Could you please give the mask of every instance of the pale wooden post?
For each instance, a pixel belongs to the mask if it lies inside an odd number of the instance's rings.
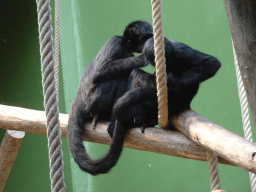
[[[19,131],[7,130],[6,132],[0,148],[0,192],[2,192],[4,188],[6,182],[10,172],[13,164],[16,158],[20,146],[22,142],[23,137],[25,136],[25,132],[21,131]]]
[[[227,15],[232,38],[234,46],[237,56],[239,66],[244,83],[248,98],[250,107],[252,114],[254,125],[256,125],[256,79],[256,34],[256,7],[255,0],[224,0],[225,7]]]

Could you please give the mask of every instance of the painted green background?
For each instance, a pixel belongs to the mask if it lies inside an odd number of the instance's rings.
[[[230,34],[223,1],[197,0],[170,1],[162,0],[164,35],[173,40],[184,42],[194,48],[215,56],[221,61],[222,67],[215,77],[202,84],[199,91],[192,104],[192,108],[200,114],[231,131],[243,136],[239,102],[237,89]],[[149,0],[113,0],[105,1],[96,0],[92,1],[61,1],[60,30],[60,46],[61,76],[60,83],[60,111],[68,113],[71,104],[76,92],[80,76],[85,68],[91,61],[106,41],[113,35],[121,35],[126,25],[131,22],[139,19],[151,22],[151,4]],[[174,191],[184,192],[197,191],[210,191],[210,183],[207,163],[125,148],[118,163],[109,174],[94,177],[80,171],[69,155],[66,139],[63,139],[63,147],[65,166],[65,179],[67,186],[67,191],[115,192]],[[35,2],[27,0],[23,1],[10,0],[4,5],[0,4],[0,61],[1,65],[0,74],[0,103],[15,106],[19,106],[34,109],[43,110],[43,99],[42,94],[36,8]],[[49,169],[48,162],[47,141],[45,136],[27,133],[24,139],[5,188],[4,192],[37,191],[50,191]],[[250,188],[248,172],[240,168],[223,165],[219,165],[219,169],[222,189],[234,192],[248,192]],[[94,158],[103,156],[109,146],[99,144],[85,143],[89,152]],[[2,140],[5,131],[0,128],[0,140]]]

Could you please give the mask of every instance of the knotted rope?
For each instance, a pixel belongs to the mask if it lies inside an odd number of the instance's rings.
[[[44,99],[44,105],[46,113],[47,121],[47,133],[49,153],[50,163],[50,172],[51,186],[51,190],[55,192],[64,192],[65,190],[64,178],[63,167],[63,157],[61,147],[62,147],[61,138],[61,133],[59,129],[60,126],[59,119],[58,101],[56,95],[54,73],[53,45],[52,32],[51,21],[51,17],[50,0],[37,0],[38,23],[39,27],[40,50],[41,58],[41,63],[42,79]]]

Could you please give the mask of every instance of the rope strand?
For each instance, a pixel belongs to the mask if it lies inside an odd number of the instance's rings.
[[[54,73],[53,45],[52,32],[51,21],[51,17],[50,0],[37,0],[38,23],[39,27],[40,50],[41,58],[41,63],[42,79],[44,99],[44,105],[46,113],[47,121],[47,133],[49,153],[50,163],[51,190],[54,192],[64,192],[65,190],[64,178],[63,167],[63,157],[61,147],[62,147],[61,138],[61,133],[59,129],[60,125],[59,118],[58,101],[56,95]]]
[[[54,37],[55,43],[55,53],[54,58],[55,64],[54,66],[55,72],[56,88],[57,98],[59,101],[59,6],[60,8],[59,0],[55,0],[55,39]]]
[[[252,136],[250,119],[248,105],[248,101],[247,96],[244,85],[241,75],[240,69],[239,68],[238,61],[235,49],[232,41],[233,50],[235,67],[237,79],[238,89],[239,96],[240,102],[241,111],[243,127],[245,138],[245,139],[250,141],[253,142]],[[256,177],[254,173],[249,172],[250,183],[251,185],[251,190],[252,192],[256,192]]]
[[[158,117],[159,125],[163,128],[167,128],[168,124],[168,105],[167,84],[166,66],[165,57],[164,43],[163,28],[162,23],[161,4],[161,0],[153,0],[151,1],[152,7],[153,26],[154,38],[155,57],[156,69],[156,79],[157,85],[158,107]]]
[[[211,152],[212,151],[207,151],[207,155],[208,167],[210,175],[211,187],[211,191],[219,190],[221,189],[220,186],[220,181],[219,177],[217,161],[219,160],[217,160],[217,156],[216,154]]]

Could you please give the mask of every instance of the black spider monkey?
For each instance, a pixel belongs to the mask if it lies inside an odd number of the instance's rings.
[[[198,51],[182,43],[170,40],[166,38],[164,40],[165,46],[166,68],[167,76],[168,98],[169,117],[171,118],[188,109],[190,109],[190,104],[192,100],[197,93],[201,82],[213,77],[221,66],[220,62],[214,57]],[[136,108],[139,110],[141,116],[139,117],[141,120],[138,126],[142,126],[142,133],[147,125],[154,126],[157,124],[157,93],[155,76],[147,73],[143,73],[143,78],[148,80],[147,86],[136,85],[117,100],[112,111],[116,119],[116,125],[122,125],[120,126],[111,127],[116,130],[124,129],[125,125],[131,126],[133,120],[138,115],[134,112]],[[146,56],[149,63],[155,66],[154,47],[154,43],[153,38],[149,38],[145,44],[143,52]],[[171,124],[168,129],[172,129],[174,128]],[[111,122],[110,126],[114,126],[114,122]],[[139,69],[134,70],[138,71]]]
[[[168,101],[169,117],[171,118],[188,109],[190,109],[190,104],[192,100],[197,93],[201,82],[213,77],[221,66],[220,62],[214,57],[198,51],[182,43],[173,41],[166,38],[164,39],[165,47],[166,67],[167,77]],[[157,117],[158,105],[157,98],[156,79],[155,74],[150,74],[138,69],[134,69],[130,75],[128,91],[121,97],[117,100],[113,108],[113,115],[108,130],[110,135],[122,133],[132,127],[141,127],[142,133],[146,127],[151,127],[156,125],[158,121]],[[148,62],[155,67],[154,44],[153,38],[149,38],[145,44],[142,54],[145,54]],[[120,142],[121,143],[116,143],[115,147],[123,147],[117,145],[124,144]],[[171,124],[168,129],[175,129]]]
[[[98,116],[102,120],[110,120],[113,106],[116,100],[126,92],[129,85],[133,80],[129,78],[133,69],[148,65],[145,55],[135,56],[131,53],[136,52],[141,53],[147,39],[153,36],[153,31],[151,25],[144,21],[135,21],[128,25],[125,30],[123,36],[115,36],[110,38],[101,49],[97,55],[83,72],[76,95],[71,107],[69,115],[67,136],[70,149],[75,161],[83,171],[95,175],[108,172],[116,163],[121,153],[126,130],[120,129],[114,132],[113,139],[107,152],[102,158],[94,160],[89,157],[83,144],[83,135],[85,131],[84,127],[87,122],[93,120],[92,126],[95,126],[95,122]],[[118,121],[115,125],[119,126]]]

